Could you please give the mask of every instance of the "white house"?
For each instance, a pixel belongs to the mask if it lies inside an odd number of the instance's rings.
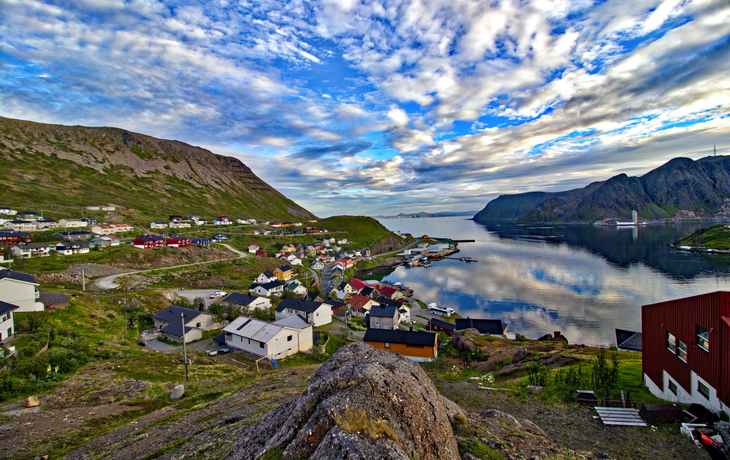
[[[3,268],[0,272],[0,301],[9,303],[19,307],[16,313],[21,312],[43,311],[45,307],[43,303],[37,301],[39,294],[37,287],[39,284],[32,275],[19,272]]]
[[[243,316],[239,317],[223,329],[225,336],[225,342],[228,347],[244,351],[257,356],[279,359],[298,353],[311,350],[313,343],[312,327],[305,319],[298,315],[294,315],[271,323]]]
[[[290,283],[285,286],[285,291],[290,293],[296,295],[302,296],[307,295],[308,291],[306,287],[304,287],[300,282],[296,281]]]
[[[187,228],[192,227],[190,223],[186,221],[172,221],[168,223],[169,228]]]
[[[59,225],[55,219],[47,217],[40,217],[32,221],[34,228],[39,230],[44,229],[48,229],[57,228]]]
[[[249,287],[249,293],[254,293],[261,296],[266,296],[266,297],[274,295],[280,296],[283,292],[284,284],[277,279],[268,283],[262,284],[254,284]]]
[[[61,228],[76,228],[87,227],[88,224],[89,223],[80,219],[62,219],[58,221]]]
[[[249,254],[250,253],[251,253],[255,254],[260,248],[258,245],[254,244],[253,244],[248,247]]]
[[[76,241],[72,242],[61,242],[56,245],[54,249],[60,254],[64,255],[68,255],[88,253],[90,250],[90,246],[88,242],[81,242]]]
[[[320,259],[316,259],[312,264],[312,269],[320,271],[325,269],[325,263]]]
[[[255,279],[255,283],[260,284],[264,284],[277,280],[278,278],[271,270],[267,270],[262,273]]]
[[[9,229],[16,231],[30,231],[35,229],[35,225],[31,221],[21,220],[11,220],[13,221],[8,221],[4,223],[4,228]]]
[[[159,221],[157,222],[153,222],[150,224],[150,228],[154,229],[158,229],[167,228],[168,223],[167,222],[163,222]]]
[[[248,309],[259,309],[269,311],[272,305],[271,300],[265,297],[253,296],[236,292],[230,294],[221,301],[224,302],[235,304]]]
[[[291,254],[285,259],[292,265],[297,265],[301,266],[302,264],[302,259],[297,256],[293,254]]]
[[[0,214],[5,215],[13,216],[17,214],[18,211],[8,207],[0,207]]]
[[[275,310],[275,318],[278,320],[296,314],[301,314],[307,321],[315,326],[321,326],[332,322],[332,311],[331,306],[321,302],[314,302],[290,297],[283,300]]]
[[[14,336],[14,321],[13,312],[19,308],[17,305],[11,304],[6,302],[0,301],[0,344],[4,345],[12,340]]]
[[[51,246],[46,244],[19,244],[19,245],[12,247],[11,250],[14,256],[18,258],[24,258],[24,259],[36,257],[45,257],[50,255]]]

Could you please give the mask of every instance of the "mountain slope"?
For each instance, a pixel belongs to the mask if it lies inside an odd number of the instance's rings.
[[[0,117],[0,156],[4,164],[0,171],[0,198],[2,205],[39,211],[44,209],[49,216],[79,216],[79,206],[109,204],[128,209],[133,220],[163,219],[172,214],[198,214],[209,217],[222,214],[263,219],[288,219],[313,217],[311,213],[287,198],[259,178],[238,159],[215,154],[205,149],[176,141],[163,140],[117,128],[50,125]]]
[[[613,219],[630,220],[632,210],[636,210],[643,219],[684,218],[688,217],[703,218],[725,215],[726,209],[721,209],[730,195],[730,156],[705,157],[696,161],[686,158],[676,158],[640,177],[630,177],[624,174],[615,176],[604,182],[593,183],[582,189],[555,193],[533,192],[523,194],[501,196],[491,202],[473,218],[477,221],[506,220],[524,223],[531,222],[594,222]]]

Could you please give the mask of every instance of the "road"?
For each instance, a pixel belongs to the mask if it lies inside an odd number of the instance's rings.
[[[173,266],[143,270],[132,271],[100,278],[95,281],[95,285],[99,288],[105,290],[114,289],[121,286],[115,283],[115,281],[118,277],[135,274],[170,269],[179,268],[197,265],[208,264],[229,260],[233,258],[228,258],[226,259],[220,259]],[[237,254],[239,259],[247,257],[247,254],[238,250],[227,244],[217,243],[225,247],[229,250]]]

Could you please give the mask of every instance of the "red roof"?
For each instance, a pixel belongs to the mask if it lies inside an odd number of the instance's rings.
[[[384,295],[390,297],[397,292],[398,292],[398,290],[392,287],[387,286],[380,288],[379,292]]]
[[[358,291],[359,291],[365,287],[369,286],[362,281],[356,278],[351,278],[349,282],[350,285]]]
[[[351,305],[353,311],[358,311],[368,302],[372,300],[368,297],[364,296],[358,294],[347,300],[346,303]]]

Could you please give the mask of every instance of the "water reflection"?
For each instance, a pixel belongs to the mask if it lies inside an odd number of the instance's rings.
[[[700,228],[702,224],[619,229],[584,226],[544,227],[485,226],[458,218],[431,218],[427,219],[382,219],[386,227],[413,233],[447,236],[457,239],[475,239],[476,243],[461,243],[461,256],[469,256],[480,261],[470,265],[452,260],[444,260],[427,269],[400,267],[385,277],[389,280],[400,281],[414,289],[417,296],[426,302],[434,302],[457,309],[461,315],[500,318],[509,324],[510,330],[533,338],[559,330],[573,343],[604,344],[615,342],[614,328],[640,330],[640,305],[729,288],[728,268],[729,256],[699,256],[668,249],[666,245],[682,234]]]

